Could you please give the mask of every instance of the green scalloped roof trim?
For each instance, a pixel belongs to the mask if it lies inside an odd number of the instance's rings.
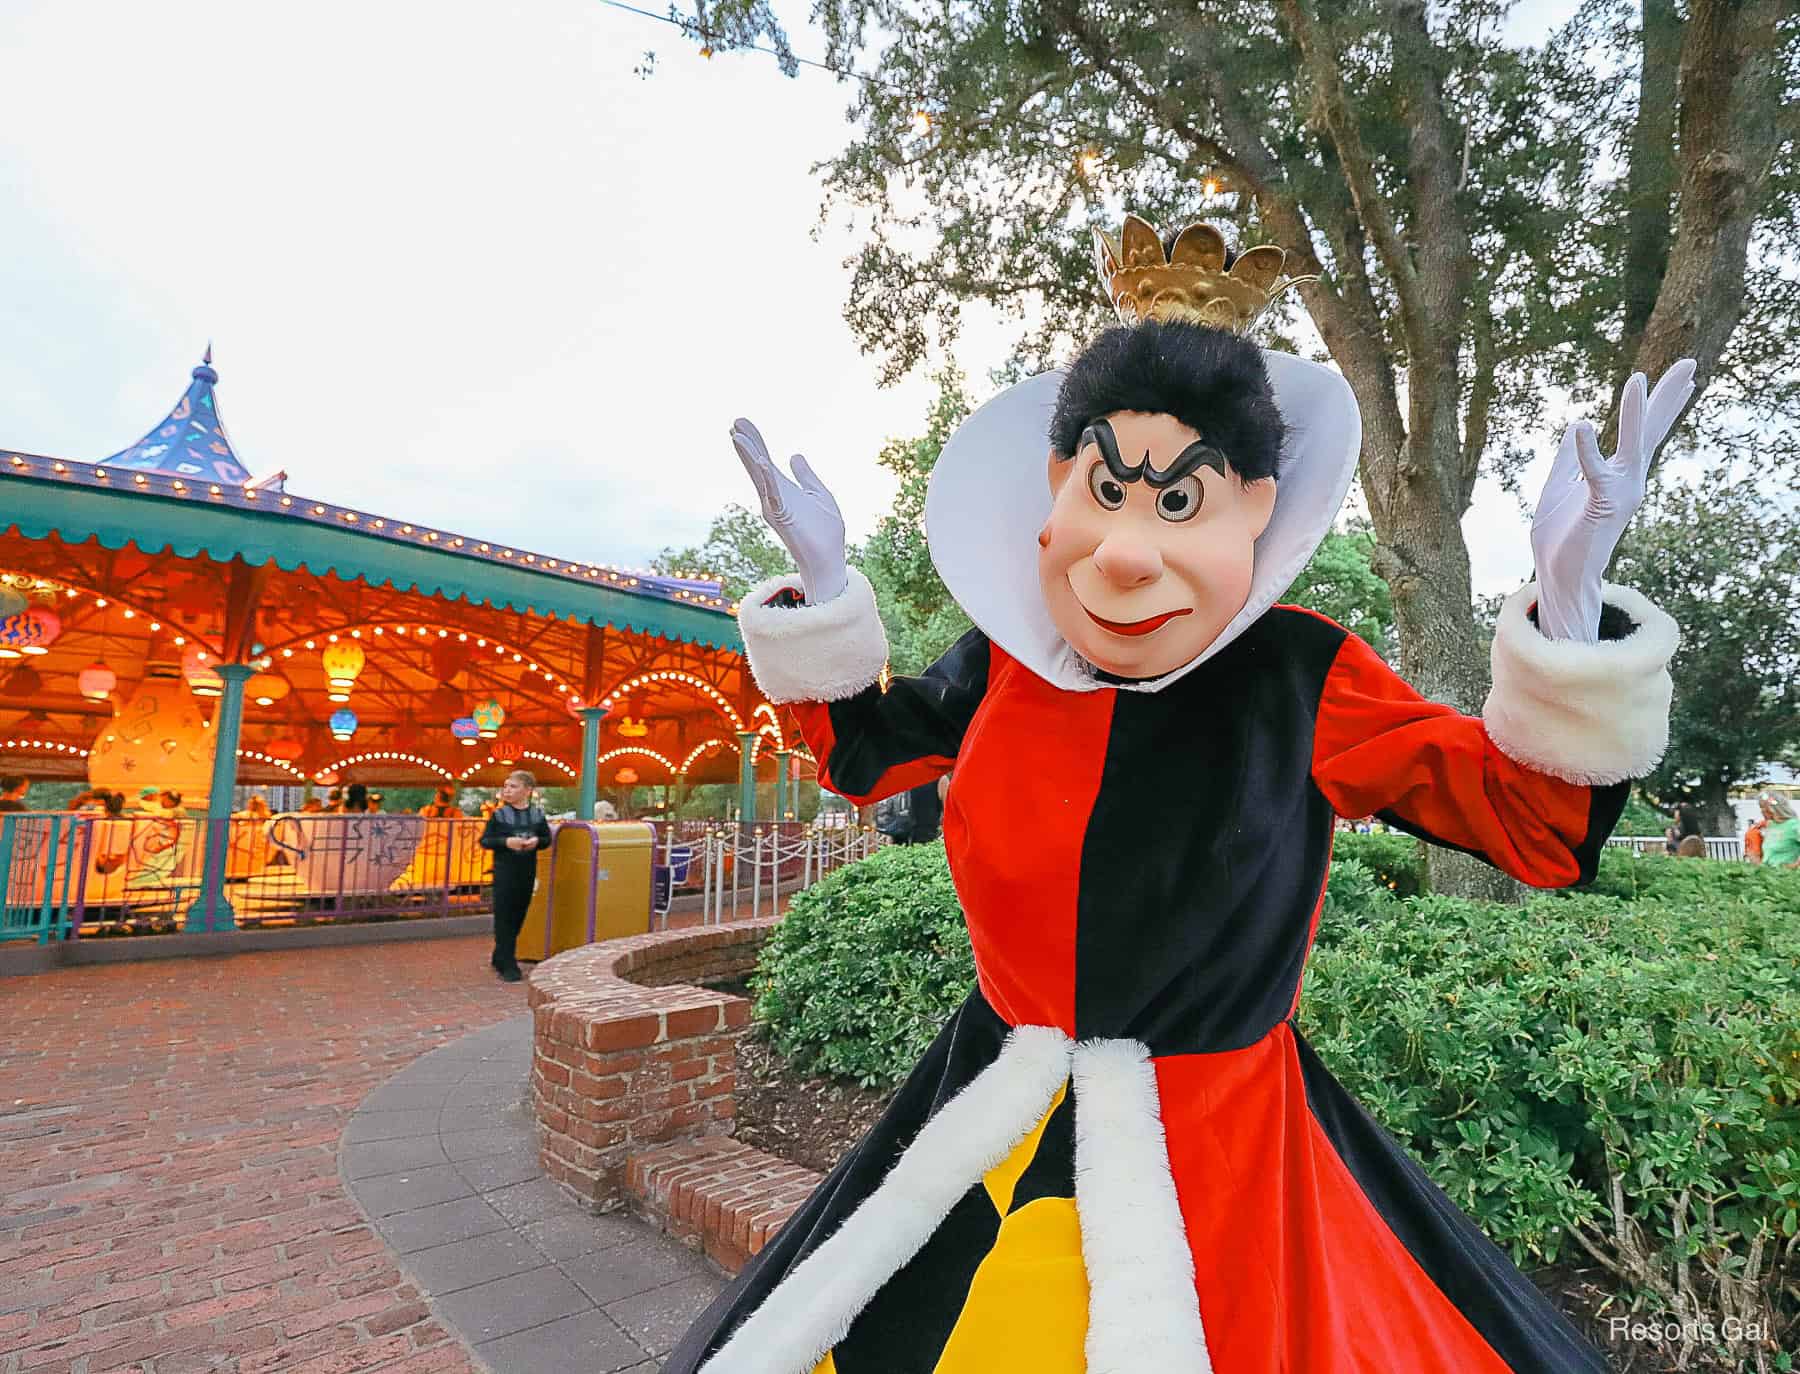
[[[744,648],[735,617],[528,569],[496,565],[440,549],[413,546],[353,531],[283,518],[280,514],[8,477],[0,471],[0,520],[33,540],[55,535],[70,544],[94,541],[111,550],[132,544],[149,555],[168,550],[183,558],[204,557],[223,564],[237,557],[256,567],[271,562],[287,572],[298,569],[441,598],[612,627],[742,653]]]

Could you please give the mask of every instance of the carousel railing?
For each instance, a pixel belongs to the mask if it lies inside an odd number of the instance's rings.
[[[290,813],[269,818],[238,816],[226,821],[224,895],[239,927],[264,927],[352,918],[411,917],[483,912],[491,905],[491,861],[478,842],[485,822],[477,818],[429,818],[412,815]],[[188,908],[201,896],[207,844],[218,836],[205,818],[152,815],[103,816],[62,813],[24,813],[0,818],[0,939],[55,939],[82,934],[160,931],[186,928]]]
[[[781,893],[807,887],[830,871],[867,856],[888,841],[870,827],[822,825],[816,822],[773,822],[751,825],[702,822],[688,888],[700,891],[702,924],[716,924],[733,915],[747,914],[754,918],[778,912]]]
[[[81,886],[93,833],[74,816],[60,813],[0,813],[0,940],[34,939],[40,942],[64,938],[80,921]]]

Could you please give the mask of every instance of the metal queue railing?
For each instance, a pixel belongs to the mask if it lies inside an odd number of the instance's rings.
[[[871,827],[800,822],[770,822],[748,825],[705,821],[673,823],[666,838],[659,833],[660,861],[675,864],[679,849],[689,850],[688,880],[676,883],[676,891],[700,892],[702,924],[716,924],[746,912],[753,918],[779,911],[782,894],[810,886],[826,873],[869,855],[888,841]]]
[[[1612,836],[1607,839],[1606,844],[1612,847],[1630,848],[1635,854],[1666,854],[1666,839],[1662,836]],[[1720,860],[1738,860],[1744,858],[1743,842],[1740,836],[1711,837],[1702,836],[1707,851],[1704,857]]]

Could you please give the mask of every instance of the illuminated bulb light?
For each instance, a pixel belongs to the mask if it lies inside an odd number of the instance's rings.
[[[173,489],[178,492],[185,492],[186,488],[185,484],[179,479],[175,479],[172,483]]]
[[[134,477],[134,482],[138,485],[142,486],[147,484],[147,478],[141,474],[139,474]]]
[[[215,497],[222,495],[222,488],[215,484],[210,486],[210,494]]]
[[[280,502],[283,507],[291,507],[293,503],[293,499],[288,496],[282,496]]]
[[[312,513],[316,515],[321,515],[325,513],[325,507],[321,505],[315,505],[312,509]]]
[[[249,487],[245,487],[242,492],[244,499],[249,500],[253,500],[257,498],[258,492],[253,488]]]
[[[53,464],[53,470],[57,473],[63,473],[67,471],[65,464],[59,461]]]

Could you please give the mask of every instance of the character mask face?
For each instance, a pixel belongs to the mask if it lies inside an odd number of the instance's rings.
[[[1058,631],[1078,654],[1103,671],[1125,678],[1153,678],[1180,668],[1204,652],[1247,603],[1252,581],[1255,542],[1273,514],[1276,484],[1272,477],[1244,485],[1199,433],[1169,415],[1119,411],[1089,426],[1072,458],[1049,457],[1052,511],[1039,537],[1039,573],[1043,595]]]

